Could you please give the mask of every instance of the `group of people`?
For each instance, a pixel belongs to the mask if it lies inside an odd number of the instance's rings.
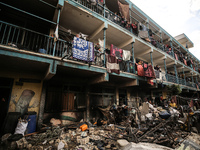
[[[131,22],[127,20],[124,16],[119,13],[115,12],[114,17],[114,22],[118,24],[124,28],[130,31],[132,30],[133,33],[137,35],[138,35],[138,23],[137,22],[131,23],[129,23]]]

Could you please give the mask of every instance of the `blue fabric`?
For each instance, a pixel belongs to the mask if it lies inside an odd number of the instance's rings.
[[[80,38],[74,37],[73,44],[72,53],[73,51],[73,57],[80,60],[87,61],[94,61],[94,52],[93,43]],[[89,55],[88,53],[89,51]]]

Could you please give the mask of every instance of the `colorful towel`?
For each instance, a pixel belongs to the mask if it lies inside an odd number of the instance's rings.
[[[94,61],[94,50],[93,43],[91,42],[89,42],[80,38],[74,37],[73,44],[72,53],[73,51],[73,57],[80,60],[87,61]]]
[[[109,54],[106,54],[107,61],[106,64],[107,71],[110,73],[114,73],[113,72],[117,74],[120,74],[119,64],[119,60],[117,59],[116,58],[116,57]]]
[[[123,50],[123,60],[126,61],[130,60],[131,56],[131,52],[127,50]]]
[[[110,53],[111,55],[116,57],[116,58],[121,60],[118,61],[121,61],[122,60],[123,50],[118,48],[112,44],[111,43],[110,49]]]

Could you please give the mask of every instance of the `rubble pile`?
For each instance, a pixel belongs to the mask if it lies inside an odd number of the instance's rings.
[[[180,112],[173,108],[166,110],[161,107],[154,108],[151,104],[145,102],[140,108],[126,108],[128,111],[128,115],[121,114],[122,108],[113,110],[112,106],[105,109],[101,108],[102,114],[104,115],[104,119],[98,119],[93,122],[87,121],[74,122],[73,124],[63,125],[60,120],[56,119],[51,119],[51,126],[44,127],[41,131],[25,135],[9,134],[5,134],[1,139],[1,144],[4,149],[27,149],[32,150],[36,149],[45,150],[59,149],[76,150],[116,150],[120,149],[123,150],[144,149],[150,150],[163,149],[167,150],[174,149],[178,149],[182,150],[186,145],[191,147],[191,143],[196,143],[192,145],[194,149],[200,147],[200,142],[199,144],[200,137],[199,135],[191,132],[185,131],[183,127],[187,127],[188,123],[184,124],[179,120]],[[120,115],[120,120],[118,114],[117,116],[117,111]]]

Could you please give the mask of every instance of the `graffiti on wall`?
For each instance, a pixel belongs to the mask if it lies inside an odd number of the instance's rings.
[[[17,112],[21,112],[22,116],[23,115],[27,112],[28,112],[28,108],[34,108],[38,106],[39,104],[39,103],[35,101],[30,107],[29,105],[30,103],[35,94],[35,92],[31,90],[26,89],[26,90],[23,91],[18,101],[14,100],[12,100],[15,105],[15,111]]]

